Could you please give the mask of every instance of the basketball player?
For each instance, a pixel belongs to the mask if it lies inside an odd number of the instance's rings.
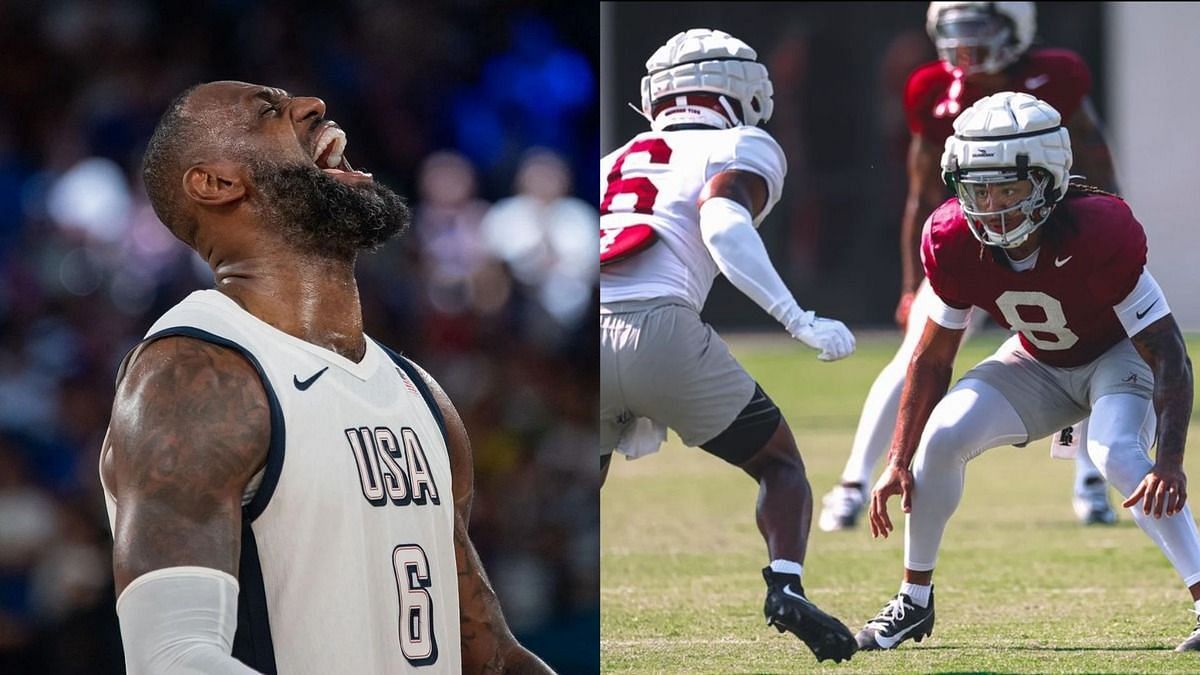
[[[550,672],[548,667],[513,640],[466,530],[472,495],[472,454],[464,426],[446,394],[420,367],[364,335],[354,268],[357,252],[377,247],[408,224],[405,201],[345,161],[346,135],[326,114],[322,100],[240,82],[213,82],[192,88],[178,97],[160,120],[143,159],[146,188],[159,219],[212,266],[216,288],[193,293],[159,319],[123,362],[100,468],[113,533],[117,608],[129,673],[245,673]]]

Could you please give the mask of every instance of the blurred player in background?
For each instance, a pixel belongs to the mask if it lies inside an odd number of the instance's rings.
[[[466,531],[474,488],[472,454],[464,424],[442,388],[418,366],[366,336],[354,269],[359,252],[377,248],[408,225],[408,206],[397,194],[351,167],[344,154],[348,139],[318,99],[242,82],[214,82],[188,89],[165,112],[146,150],[144,173],[148,195],[162,223],[211,265],[217,289],[194,292],[160,318],[122,364],[100,468],[113,529],[117,607],[129,673],[356,672],[552,672],[513,639]]]
[[[753,48],[722,31],[695,29],[677,34],[651,56],[641,86],[642,112],[652,127],[601,160],[601,464],[606,475],[613,450],[635,457],[658,449],[668,427],[676,431],[685,445],[700,448],[745,471],[758,482],[757,523],[767,543],[770,564],[762,570],[768,587],[764,610],[769,625],[795,633],[819,659],[848,660],[856,648],[845,625],[806,600],[801,578],[811,520],[811,491],[795,441],[777,406],[731,354],[726,344],[699,316],[716,275],[722,274],[785,327],[792,337],[819,351],[820,360],[832,361],[852,354],[855,339],[841,322],[820,318],[799,306],[775,270],[756,229],[780,198],[787,162],[775,139],[758,127],[773,115],[772,85]]]
[[[940,174],[939,161],[946,138],[952,134],[952,123],[959,113],[983,96],[1001,91],[1025,91],[1044,99],[1060,111],[1071,134],[1077,167],[1090,184],[1117,193],[1111,157],[1089,98],[1092,79],[1087,66],[1076,53],[1063,49],[1029,49],[1037,29],[1033,2],[931,2],[927,14],[927,31],[936,45],[940,60],[921,66],[909,76],[903,103],[912,137],[908,157],[908,196],[901,224],[902,289],[895,319],[905,333],[901,347],[872,385],[862,411],[851,451],[839,483],[824,498],[818,526],[825,532],[853,528],[865,503],[865,488],[891,440],[907,368],[935,298],[924,279],[919,254],[921,224],[947,196]],[[1075,452],[1074,511],[1084,524],[1112,524],[1117,516],[1109,504],[1107,485],[1086,452]],[[1085,422],[1067,431],[1076,446],[1083,444]],[[964,339],[980,325],[976,320],[963,332]]]
[[[1092,186],[1071,182],[1072,140],[1056,108],[1028,94],[1004,92],[982,98],[957,118],[940,163],[945,181],[957,195],[934,211],[923,229],[922,261],[934,299],[909,368],[889,463],[873,490],[869,515],[873,535],[886,537],[893,528],[886,506],[890,496],[900,495],[906,519],[904,577],[898,594],[856,636],[861,649],[892,649],[908,638],[919,641],[932,633],[935,618],[932,577],[945,526],[962,498],[966,463],[991,447],[1034,441],[1090,414],[1086,450],[1103,474],[1124,497],[1136,523],[1160,547],[1188,587],[1200,618],[1200,540],[1187,503],[1187,482],[1182,463],[1193,397],[1192,372],[1184,341],[1163,293],[1146,267],[1147,243],[1143,228],[1125,202]],[[984,310],[1000,325],[1017,331],[991,356],[964,375],[947,394],[955,358],[973,306]],[[1200,623],[1177,650],[1200,651]],[[1159,448],[1152,464],[1147,453],[1156,442]]]

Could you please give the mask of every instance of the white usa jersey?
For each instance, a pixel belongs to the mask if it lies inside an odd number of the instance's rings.
[[[641,133],[619,149],[602,158],[600,166],[601,230],[646,224],[652,227],[660,241],[630,258],[601,268],[601,303],[674,296],[684,301],[700,312],[719,271],[700,235],[698,199],[706,182],[724,170],[739,170],[757,174],[767,182],[768,202],[755,219],[756,227],[779,200],[786,171],[786,156],[773,138],[760,128],[743,126],[724,130],[688,130]]]
[[[365,357],[357,363],[283,332],[256,318],[217,290],[196,291],[161,317],[147,333],[146,341],[173,335],[193,337],[237,350],[259,371],[270,407],[271,437],[267,462],[244,496],[237,627],[232,655],[260,672],[295,674],[459,673],[461,668],[457,574],[453,536],[454,508],[450,463],[440,410],[411,363],[368,338]],[[106,489],[111,521],[116,506]]]

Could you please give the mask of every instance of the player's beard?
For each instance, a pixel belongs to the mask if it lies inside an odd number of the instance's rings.
[[[280,228],[286,240],[304,253],[342,260],[353,260],[358,252],[374,250],[391,238],[403,232],[410,222],[410,211],[404,199],[388,188],[373,182],[352,186],[338,182],[314,166],[277,164],[261,161],[251,161],[250,166],[252,178],[261,194],[270,219]]]

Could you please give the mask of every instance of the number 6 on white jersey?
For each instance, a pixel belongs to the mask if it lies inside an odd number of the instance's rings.
[[[436,662],[438,654],[432,623],[432,598],[427,590],[431,585],[427,556],[418,544],[397,545],[392,556],[399,598],[399,639],[402,653],[407,661],[414,666],[424,666]]]

